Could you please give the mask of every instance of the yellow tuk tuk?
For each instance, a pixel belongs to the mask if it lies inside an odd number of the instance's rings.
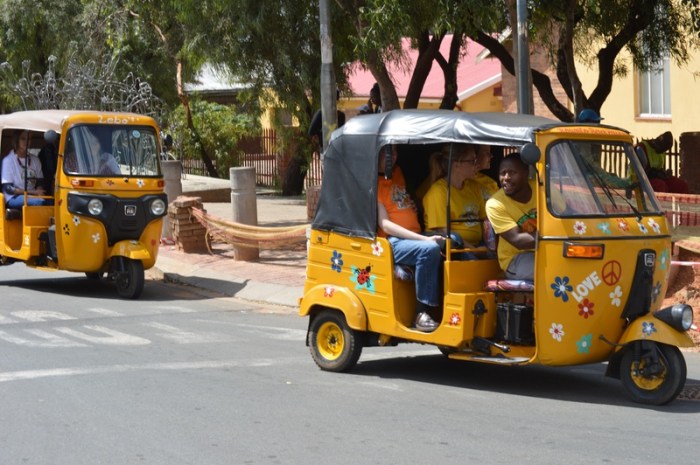
[[[356,364],[364,347],[411,343],[432,344],[451,359],[505,365],[537,364],[559,366],[608,362],[607,375],[621,379],[623,390],[636,403],[665,404],[678,396],[686,380],[686,364],[679,348],[694,345],[686,332],[692,325],[692,307],[680,304],[661,309],[670,268],[671,239],[665,216],[650,187],[628,131],[605,125],[564,123],[530,115],[400,110],[355,118],[333,133],[324,157],[324,178],[319,202],[309,235],[307,276],[299,313],[309,317],[307,341],[312,357],[322,370],[347,371]],[[497,260],[485,252],[477,260],[463,260],[464,252],[483,253],[486,248],[452,250],[449,237],[440,277],[443,290],[438,329],[428,333],[413,328],[415,283],[398,279],[389,242],[377,234],[377,188],[379,155],[384,147],[395,146],[409,192],[427,177],[427,157],[446,144],[488,145],[494,155],[517,150],[530,168],[537,208],[534,282],[513,282],[505,279]]]
[[[154,266],[158,253],[163,217],[167,212],[167,199],[160,167],[160,135],[158,126],[152,118],[135,114],[88,111],[44,110],[20,112],[0,116],[0,147],[3,189],[0,198],[4,207],[0,220],[0,264],[6,265],[19,261],[38,269],[81,272],[91,279],[106,279],[114,283],[120,296],[131,299],[139,298],[144,286],[144,270]]]

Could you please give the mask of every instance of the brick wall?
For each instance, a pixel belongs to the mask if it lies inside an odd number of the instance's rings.
[[[200,197],[196,197],[178,196],[168,207],[168,220],[170,224],[173,238],[179,250],[187,253],[207,252],[206,237],[206,229],[191,213],[192,206],[203,210],[202,201]]]

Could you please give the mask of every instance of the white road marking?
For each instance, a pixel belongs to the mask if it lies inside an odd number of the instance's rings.
[[[157,322],[143,323],[142,325],[162,331],[155,333],[156,335],[174,342],[180,344],[206,343],[223,342],[229,340],[225,335],[213,333],[197,333],[183,330],[173,326]]]
[[[146,345],[151,343],[151,341],[140,337],[131,335],[97,325],[84,325],[83,328],[107,335],[105,336],[94,336],[72,328],[64,327],[55,328],[55,330],[64,334],[99,345],[122,346],[131,346]]]
[[[28,329],[24,331],[44,340],[42,341],[36,341],[27,339],[9,334],[3,331],[0,331],[0,339],[17,345],[36,348],[37,347],[47,348],[64,347],[85,347],[85,344],[67,339],[54,334],[49,333],[42,330],[34,329]]]
[[[3,315],[0,315],[0,325],[14,324],[18,322],[17,321],[7,317]]]
[[[53,311],[31,310],[26,310],[20,311],[11,312],[12,316],[28,321],[33,322],[43,322],[51,320],[73,320],[78,319],[70,315],[61,312]]]
[[[111,310],[103,308],[89,308],[85,310],[95,313],[106,316],[117,317],[125,316],[124,314]]]
[[[155,309],[154,313],[194,313],[198,312],[194,309],[186,307],[158,305],[149,308],[150,310]]]
[[[235,326],[252,329],[251,333],[260,334],[269,339],[284,340],[301,341],[305,340],[307,331],[303,330],[278,327],[244,324],[236,324]]]
[[[244,367],[263,367],[270,366],[274,363],[272,359],[261,359],[257,360],[237,361],[230,360],[226,361],[179,362],[133,365],[120,365],[85,367],[76,367],[36,370],[32,370],[8,372],[0,372],[0,383],[13,381],[37,379],[51,377],[63,377],[81,375],[104,374],[154,370],[157,371],[175,371],[201,369],[214,369]]]

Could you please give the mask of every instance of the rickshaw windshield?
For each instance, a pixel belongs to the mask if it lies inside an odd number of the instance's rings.
[[[547,152],[548,168],[547,173],[548,204],[551,212],[556,216],[619,216],[649,214],[660,214],[661,210],[650,189],[644,173],[631,145],[627,143],[594,141],[560,140],[549,146]],[[563,203],[551,202],[551,198],[562,198],[566,200],[565,207]]]
[[[72,128],[68,131],[65,148],[63,169],[66,174],[93,176],[132,176],[147,177],[160,175],[158,160],[159,149],[155,130],[148,126],[100,125],[80,125]]]

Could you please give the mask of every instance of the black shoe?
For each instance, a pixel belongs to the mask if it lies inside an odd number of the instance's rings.
[[[417,315],[415,322],[415,328],[420,331],[425,332],[431,332],[438,328],[439,324],[432,319],[428,313],[422,312]]]

